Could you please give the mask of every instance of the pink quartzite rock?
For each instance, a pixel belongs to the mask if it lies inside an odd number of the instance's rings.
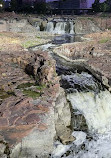
[[[53,108],[53,102],[56,97],[58,91],[60,86],[59,83],[59,78],[55,76],[55,63],[47,53],[48,52],[40,52],[42,51],[34,52],[30,52],[26,51],[13,52],[13,51],[9,53],[3,52],[0,53],[0,140],[6,141],[11,152],[13,146],[13,148],[20,143],[24,138],[28,136],[36,130],[41,134],[41,132],[46,131],[47,131],[49,127],[48,120],[52,120],[50,118],[51,109]],[[24,93],[24,89],[27,93],[27,90],[31,91],[35,93],[40,93],[40,95],[34,98],[26,93]],[[33,84],[31,86],[24,88],[18,88],[18,86],[23,85],[21,84],[25,85],[27,83]],[[36,138],[40,139],[39,137]],[[40,89],[38,88],[41,87]]]

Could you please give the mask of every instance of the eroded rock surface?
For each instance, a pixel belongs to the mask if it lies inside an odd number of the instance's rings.
[[[40,157],[45,157],[43,158],[49,157],[49,155],[53,149],[53,144],[54,140],[58,135],[55,125],[55,121],[57,122],[58,117],[55,117],[54,107],[62,105],[62,111],[58,110],[56,114],[60,112],[59,116],[62,124],[64,122],[64,128],[67,129],[67,126],[70,125],[70,118],[66,119],[65,123],[64,120],[67,111],[68,116],[70,117],[70,111],[66,98],[63,103],[56,101],[62,92],[59,83],[59,79],[56,74],[55,65],[55,61],[46,53],[48,52],[43,52],[39,51],[35,52],[19,50],[18,52],[13,51],[7,52],[1,51],[0,54],[0,142],[5,142],[0,145],[1,156],[5,156],[13,158],[20,158],[33,157],[31,158]],[[65,97],[64,91],[63,94],[60,98],[65,98]],[[67,107],[64,112],[65,105]],[[71,133],[69,131],[69,138]],[[60,132],[62,129],[60,126]]]
[[[64,44],[61,46],[57,48],[55,48],[54,53],[55,53],[62,57],[67,61],[72,63],[73,65],[76,64],[81,65],[86,69],[90,71],[95,76],[110,90],[111,88],[111,74],[110,76],[111,68],[111,31],[105,31],[107,32],[96,33],[83,36],[85,37],[83,38],[88,40],[83,42],[78,42],[70,44]]]

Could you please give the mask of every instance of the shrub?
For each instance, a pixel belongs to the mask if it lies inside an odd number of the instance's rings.
[[[45,14],[48,10],[48,5],[44,2],[37,2],[39,3],[35,2],[34,6],[34,10],[37,11],[38,14]]]

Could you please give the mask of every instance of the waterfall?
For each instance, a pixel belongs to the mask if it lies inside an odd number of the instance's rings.
[[[47,22],[46,26],[44,26],[44,31],[53,33],[54,34],[74,34],[74,22],[66,21],[56,21],[58,22],[54,21],[49,21],[51,22]],[[40,22],[36,22],[35,25],[35,26],[38,32],[39,30],[40,32]]]
[[[53,22],[48,22],[46,26],[46,31],[49,32],[53,33],[54,27],[54,26]]]
[[[54,34],[65,34],[65,30],[66,22],[58,22],[55,24],[55,28],[54,25],[54,23],[52,22],[48,22],[46,27],[46,31],[49,32],[53,33]]]
[[[65,34],[66,33],[65,29],[66,25],[66,22],[57,22],[55,28],[54,29],[54,33],[59,34]]]
[[[54,23],[56,22],[48,22],[45,30],[48,32],[50,32],[54,34],[66,34],[66,33],[70,34],[74,34],[74,23],[72,22],[67,22],[61,21],[63,22],[57,21],[59,22]]]
[[[72,22],[70,22],[70,34],[74,34],[74,23]]]
[[[103,86],[90,74],[83,72],[81,73],[72,73],[69,75],[62,75],[62,84],[66,84],[65,88],[67,89],[67,98],[71,103],[73,109],[76,110],[85,117],[88,128],[91,133],[103,133],[107,132],[111,130],[111,93],[107,90],[101,87]]]
[[[93,92],[89,92],[83,93],[85,92],[80,92],[69,94],[67,95],[68,101],[69,99],[71,103],[73,108],[78,110],[81,114],[83,114],[86,120],[88,126],[88,130],[89,128],[90,132],[94,132],[103,133],[107,132],[111,130],[111,95],[109,91],[105,90],[106,91],[101,91],[100,93],[96,94]]]
[[[84,131],[84,132],[79,129],[79,132],[78,130],[73,132],[72,134],[76,139],[72,144],[63,146],[61,143],[56,146],[56,150],[54,150],[52,154],[52,158],[62,158],[60,157],[69,158],[111,158],[111,94],[108,90],[104,88],[102,89],[100,85],[99,86],[98,81],[93,79],[90,74],[84,73],[79,74],[77,73],[72,73],[70,74],[61,76],[62,80],[62,86],[65,84],[63,83],[67,84],[63,87],[66,89],[67,94],[67,98],[70,102],[74,111],[73,112],[74,115],[83,115],[86,121],[86,123],[88,127],[88,131]]]

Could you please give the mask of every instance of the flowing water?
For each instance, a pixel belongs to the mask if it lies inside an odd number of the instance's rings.
[[[56,34],[63,34],[67,33],[70,34],[74,34],[74,23],[72,22],[67,22],[61,21],[63,22],[48,22],[46,27],[46,31],[49,32]]]
[[[102,86],[100,82],[87,72],[72,72],[67,70],[67,66],[62,66],[65,67],[65,71],[58,72],[61,76],[61,86],[65,89],[66,93],[67,99],[71,104],[72,108],[72,127],[74,131],[72,135],[77,139],[69,145],[64,145],[60,142],[59,141],[55,142],[54,147],[55,148],[51,155],[51,158],[63,158],[61,157],[68,158],[111,158],[111,95],[109,91]],[[55,34],[64,34],[60,36],[55,36],[51,43],[43,46],[40,46],[39,49],[48,50],[52,47],[56,47],[57,44],[68,43],[74,42],[75,40],[75,36],[70,34],[74,34],[74,23],[72,22],[64,22],[58,21],[60,22],[49,22],[47,23],[47,27],[44,29],[48,32],[51,32]],[[61,65],[59,59],[57,61],[57,67]],[[37,24],[37,29],[40,30],[40,29]],[[81,39],[77,40],[78,41]],[[60,66],[59,69],[60,71]],[[72,69],[73,71],[73,66]]]
[[[75,25],[74,21],[72,21],[61,19],[55,19],[55,20],[47,22],[46,26],[42,26],[42,31],[50,32],[51,33],[55,35],[53,38],[53,36],[51,37],[46,37],[52,40],[52,42],[50,43],[58,45],[59,44],[68,43],[72,43],[76,41],[79,42],[84,41],[81,39],[81,35],[76,35],[75,32]],[[36,21],[35,26],[38,32],[39,31],[41,30],[41,25],[38,21],[37,23]],[[45,36],[44,38],[46,38]]]
[[[75,30],[74,26],[74,22],[72,21],[73,22],[69,21],[49,21],[44,29],[45,30],[43,31],[50,32],[53,34],[74,34],[75,33],[74,28]],[[42,30],[40,28],[40,24],[36,22],[35,26],[38,32],[39,31]]]
[[[68,145],[63,145],[59,142],[56,142],[55,149],[52,154],[52,158],[62,158],[60,157],[69,158],[111,158],[111,95],[109,91],[103,87],[102,86],[92,75],[85,72],[80,72],[82,73],[78,73],[64,74],[62,76],[62,81],[61,83],[62,87],[66,89],[67,97],[71,104],[73,109],[73,125],[75,130],[72,134],[76,139],[72,144]],[[80,122],[80,118],[82,115],[85,119],[85,122],[87,126],[88,130],[83,130],[82,126],[81,125],[78,129],[76,126],[81,123]],[[79,119],[74,119],[77,118]]]
[[[61,64],[61,59],[60,61],[59,57],[55,57],[57,61],[57,69],[59,75],[61,75],[61,86],[65,89],[66,93],[67,99],[71,104],[72,108],[72,125],[73,131],[72,135],[77,139],[69,145],[63,145],[60,141],[56,141],[54,145],[54,150],[51,155],[51,158],[111,158],[111,96],[110,92],[106,89],[104,87],[100,82],[89,73],[84,71],[80,68],[81,71],[77,71],[77,66],[76,69],[72,66],[72,69],[69,69],[71,66],[65,66],[66,68],[65,70],[59,69],[66,63]],[[50,50],[51,47],[56,47],[56,45],[49,44],[45,44],[47,45],[41,46],[41,49],[46,50]]]

